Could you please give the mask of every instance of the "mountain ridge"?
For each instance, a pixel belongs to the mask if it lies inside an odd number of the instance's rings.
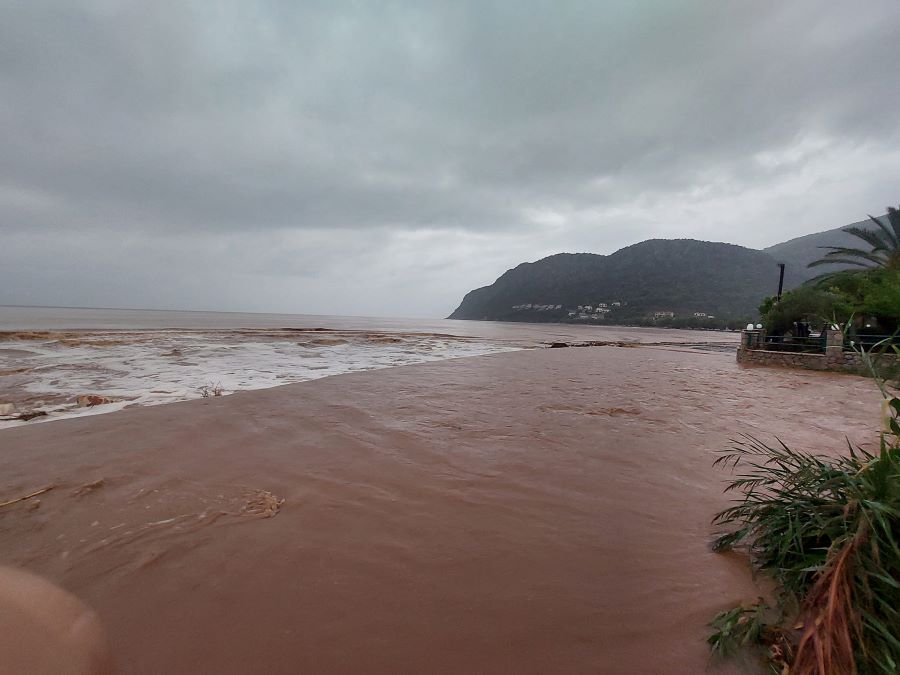
[[[779,262],[785,262],[785,289],[794,288],[822,271],[807,269],[806,264],[822,256],[821,246],[851,245],[853,237],[837,228],[795,238],[761,249],[753,249],[734,244],[690,239],[650,239],[627,246],[607,255],[588,253],[558,253],[530,262],[523,262],[500,275],[492,284],[471,290],[448,318],[511,321],[589,321],[613,323],[651,317],[658,313],[686,316],[729,318],[753,318],[762,299],[777,292]]]
[[[799,270],[805,270],[808,264],[821,257],[825,252],[821,248],[831,246],[840,246],[857,247],[860,242],[857,238],[843,231],[849,227],[871,228],[874,224],[867,219],[838,228],[800,236],[772,245],[761,250],[773,256],[780,262],[784,262]],[[822,271],[810,271],[810,278]],[[836,265],[834,269],[847,267]]]

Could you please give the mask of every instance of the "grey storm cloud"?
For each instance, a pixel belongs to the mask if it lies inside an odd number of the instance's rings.
[[[848,223],[898,200],[897,177],[900,166],[899,5],[893,0],[862,3],[697,1],[413,2],[147,2],[14,0],[0,5],[0,303],[93,304],[195,308],[432,315],[446,314],[467,289],[488,282],[518,262],[566,249],[606,252],[651,236],[690,236],[757,246]]]

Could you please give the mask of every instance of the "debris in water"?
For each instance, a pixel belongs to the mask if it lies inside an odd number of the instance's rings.
[[[258,516],[265,518],[270,518],[277,514],[285,500],[277,497],[269,491],[260,490],[249,493],[244,505],[241,510],[242,514]]]
[[[36,411],[27,412],[19,414],[17,419],[23,421],[28,421],[35,418],[45,416],[48,414],[46,411],[34,410]]]
[[[105,485],[105,478],[100,478],[96,480],[85,484],[72,491],[72,496],[79,497],[86,495]]]
[[[24,501],[45,493],[55,488],[57,486],[52,484],[45,487],[23,496],[0,503],[0,508]]]
[[[92,394],[88,394],[84,395],[79,395],[76,399],[77,407],[82,408],[108,404],[113,402],[113,400],[104,396]]]

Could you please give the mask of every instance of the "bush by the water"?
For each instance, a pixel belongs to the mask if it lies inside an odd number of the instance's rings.
[[[867,325],[878,334],[889,335],[900,330],[900,270],[879,268],[862,272],[841,272],[785,293],[779,302],[774,298],[767,298],[759,308],[767,334],[782,335],[791,330],[794,322],[803,321],[818,329],[829,323],[845,324],[852,321],[858,330],[864,333]]]
[[[818,330],[835,319],[843,324],[852,313],[849,302],[839,294],[812,286],[802,286],[783,295],[779,302],[773,297],[765,299],[759,309],[767,335],[783,335],[791,330],[795,322],[806,322]]]
[[[716,516],[714,523],[737,527],[715,541],[716,550],[746,547],[756,568],[770,575],[778,584],[777,602],[771,608],[761,601],[720,613],[711,623],[715,631],[708,641],[714,653],[725,654],[750,645],[762,647],[774,672],[796,675],[896,675],[900,670],[900,415],[900,398],[883,381],[879,381],[884,397],[882,414],[885,426],[877,453],[850,446],[848,455],[834,459],[745,436],[715,462],[739,472],[727,489],[740,495],[736,503]]]

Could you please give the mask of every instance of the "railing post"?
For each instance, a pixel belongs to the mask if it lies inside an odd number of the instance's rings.
[[[843,359],[843,348],[844,338],[842,330],[832,329],[826,329],[825,352],[826,361],[838,361]]]
[[[763,348],[763,331],[758,329],[745,329],[741,331],[741,346],[743,349],[756,350]]]

